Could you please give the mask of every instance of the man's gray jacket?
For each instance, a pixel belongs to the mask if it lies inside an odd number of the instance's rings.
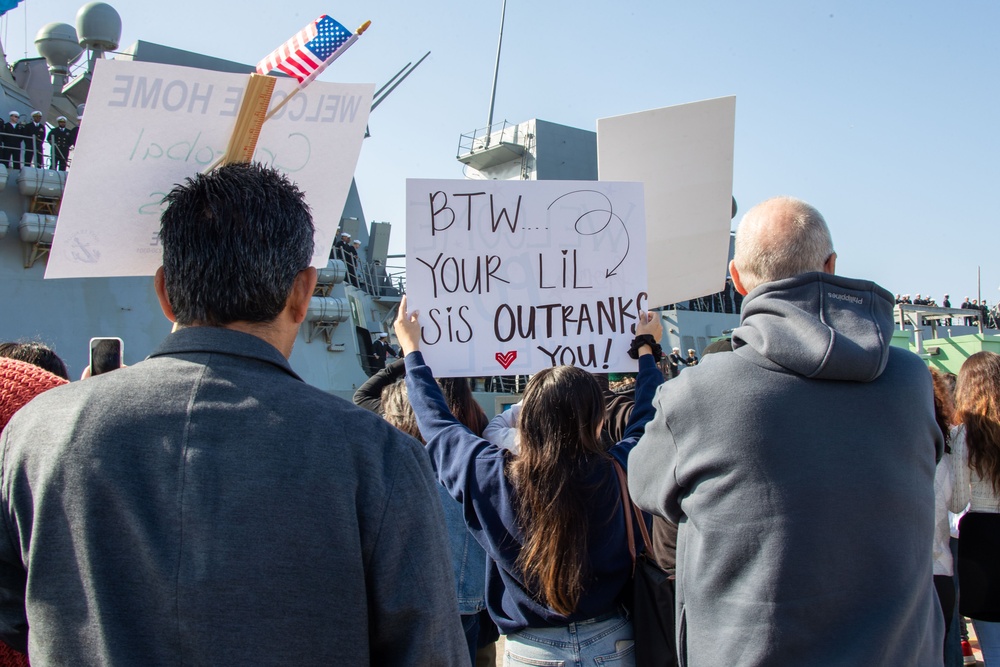
[[[455,665],[467,663],[468,655],[458,615],[446,534],[435,480],[422,447],[374,415],[302,382],[275,348],[257,337],[224,329],[197,327],[174,332],[147,361],[43,394],[12,418],[0,441],[2,465],[0,484],[0,637],[23,650],[27,622],[32,665]]]
[[[759,286],[744,300],[741,325],[733,334],[734,351],[705,356],[698,365],[663,385],[655,398],[657,412],[629,459],[629,486],[637,505],[678,523],[677,558],[678,644],[683,666],[827,665],[940,666],[943,626],[932,583],[935,461],[944,444],[934,418],[932,385],[927,367],[912,353],[888,346],[893,331],[891,294],[871,283],[816,272]]]

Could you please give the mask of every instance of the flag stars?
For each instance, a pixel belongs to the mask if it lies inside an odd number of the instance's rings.
[[[354,34],[329,16],[323,15],[258,64],[258,72],[264,74],[276,69],[295,77],[301,85],[305,80],[310,79],[321,71],[332,56],[351,42]]]

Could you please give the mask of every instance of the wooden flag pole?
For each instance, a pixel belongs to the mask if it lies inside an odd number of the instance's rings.
[[[276,81],[274,77],[256,74],[251,74],[236,119],[236,123],[225,152],[218,160],[207,168],[203,173],[207,173],[224,164],[239,163],[248,163],[252,160],[272,96]]]
[[[276,81],[275,77],[255,73],[250,75],[247,88],[238,113],[235,126],[225,153],[202,172],[207,173],[224,164],[237,163],[246,163],[252,160],[263,123],[270,119],[317,75],[345,51],[371,24],[370,20],[362,24],[343,47],[337,50],[323,65],[272,109],[268,112]]]
[[[295,89],[271,110],[267,114],[264,120],[268,120],[272,117],[302,89],[299,87]]]

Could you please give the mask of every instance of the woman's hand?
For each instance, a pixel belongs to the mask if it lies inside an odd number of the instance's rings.
[[[399,307],[397,317],[394,323],[394,330],[404,356],[411,352],[419,350],[420,334],[421,329],[418,319],[419,311],[407,312],[407,300],[406,295],[403,295]]]
[[[652,335],[654,339],[658,344],[661,340],[663,331],[662,322],[658,313],[644,311],[640,311],[638,322],[636,326],[636,336],[647,334]]]
[[[658,313],[654,313],[646,311],[640,311],[637,325],[636,326],[636,336],[647,335],[651,335],[658,344],[661,340],[663,331],[661,318]],[[638,351],[639,355],[652,354],[652,348],[647,345],[642,345]]]

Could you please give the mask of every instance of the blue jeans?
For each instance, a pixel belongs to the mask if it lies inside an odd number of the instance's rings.
[[[478,642],[480,626],[478,614],[470,614],[468,615],[462,614],[461,619],[465,636],[470,653],[470,664],[474,666],[476,661],[476,655],[478,647]]]
[[[983,656],[986,667],[996,667],[1000,666],[1000,622],[989,622],[972,619],[972,623],[976,633]]]
[[[529,628],[506,636],[504,667],[634,667],[634,640],[631,622],[624,613],[616,612],[604,616],[563,626],[544,628]]]

